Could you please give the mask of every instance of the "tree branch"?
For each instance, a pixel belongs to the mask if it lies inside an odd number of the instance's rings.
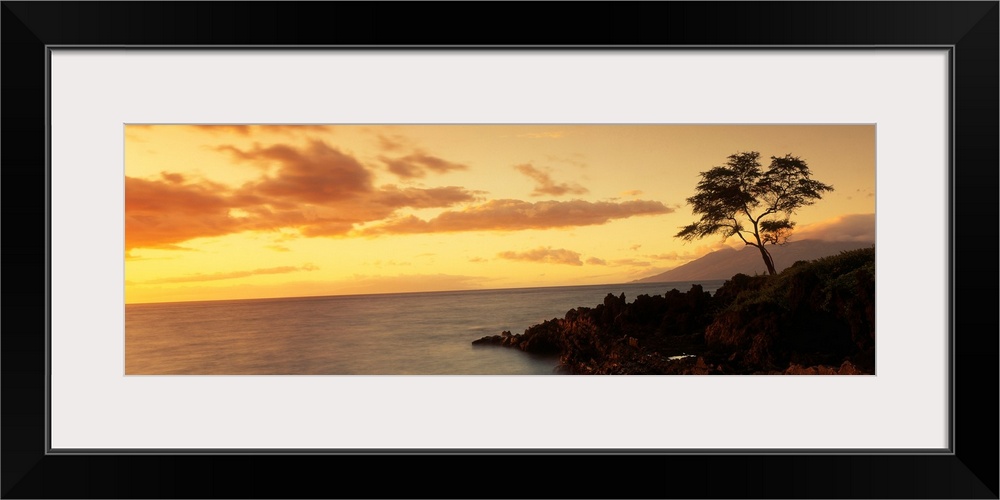
[[[757,221],[758,221],[764,217],[771,214],[777,213],[777,211],[773,205],[772,207],[770,207],[764,212],[757,217]]]
[[[734,223],[733,229],[735,234],[748,245],[752,245],[752,243],[748,242],[742,234],[738,221],[734,218],[730,218]]]

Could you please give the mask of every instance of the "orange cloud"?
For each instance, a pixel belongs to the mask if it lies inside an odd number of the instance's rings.
[[[280,165],[276,175],[265,177],[259,181],[248,184],[244,190],[247,194],[262,195],[279,199],[290,198],[297,202],[323,203],[372,192],[372,173],[353,157],[327,145],[321,141],[311,141],[307,149],[298,149],[285,145],[275,145],[264,148],[258,147],[247,152],[231,146],[223,147],[239,159],[250,161],[263,162],[271,161]]]
[[[446,211],[428,221],[412,216],[396,219],[384,224],[365,229],[362,234],[372,235],[385,234],[407,234],[474,231],[481,230],[508,231],[573,227],[578,226],[600,225],[615,219],[621,219],[635,216],[665,214],[674,211],[659,202],[638,200],[619,203],[605,202],[591,202],[580,200],[564,201],[545,201],[534,203],[511,199],[493,200],[458,211]]]
[[[586,260],[587,265],[588,264],[593,265],[600,265],[604,266],[608,264],[606,260],[595,257],[591,257]]]
[[[570,250],[562,249],[553,249],[550,247],[541,247],[523,252],[506,251],[498,253],[497,257],[509,260],[523,261],[543,263],[565,264],[577,266],[582,266],[581,254]]]
[[[403,178],[407,178],[424,177],[428,171],[433,171],[439,173],[445,173],[451,170],[464,170],[469,169],[467,165],[447,161],[437,157],[421,153],[414,153],[403,157],[393,158],[382,156],[378,158],[387,166],[388,170]]]
[[[377,140],[379,148],[386,151],[394,151],[402,148],[409,142],[403,135],[396,134],[389,136],[382,134],[377,134]]]
[[[427,221],[413,216],[394,218],[399,209],[445,208],[477,201],[482,193],[455,186],[430,188],[400,187],[394,185],[374,186],[373,172],[354,157],[321,141],[313,140],[301,148],[282,144],[244,149],[228,145],[216,148],[240,161],[263,167],[258,178],[235,187],[164,171],[151,180],[125,176],[125,207],[126,251],[136,248],[175,248],[178,243],[201,237],[215,237],[247,231],[275,231],[290,229],[305,237],[344,236],[352,233],[365,235],[452,232],[484,230],[509,231],[597,225],[628,217],[671,213],[675,210],[655,201],[591,202],[581,200],[530,202],[510,199],[492,200],[459,210],[447,210]],[[421,168],[442,171],[455,168],[457,164],[424,155],[418,163]]]
[[[161,172],[161,177],[165,180],[172,183],[176,184],[180,184],[184,182],[185,178],[181,174],[175,173]]]
[[[309,264],[300,267],[290,266],[286,266],[246,271],[223,272],[208,274],[198,274],[176,277],[152,280],[143,282],[142,284],[165,284],[195,282],[214,281],[241,278],[256,275],[279,274],[289,273],[301,271],[310,271],[318,269],[316,266]]]
[[[125,214],[126,248],[149,247],[163,247],[198,237],[218,236],[242,230],[242,222],[227,215],[231,206],[228,198],[211,184],[195,185],[179,185],[169,181],[152,181],[125,177]]]
[[[513,167],[518,171],[527,176],[535,180],[537,184],[531,196],[538,196],[547,195],[560,196],[566,194],[585,194],[589,190],[577,184],[556,183],[547,172],[541,170],[530,164],[524,164]]]
[[[869,214],[853,214],[836,217],[815,223],[796,229],[791,236],[790,241],[798,241],[810,239],[833,241],[875,242],[876,230],[876,221],[874,212]]]
[[[474,200],[473,192],[457,186],[452,186],[437,188],[410,188],[400,189],[393,185],[382,186],[375,199],[376,202],[392,208],[410,207],[415,208],[437,208],[450,206],[455,204]]]
[[[214,133],[225,133],[248,136],[252,133],[271,132],[289,134],[299,134],[307,132],[331,132],[334,126],[326,125],[304,124],[299,125],[291,124],[257,125],[221,124],[219,125],[189,125],[193,128]]]
[[[126,250],[141,247],[167,248],[171,245],[199,237],[219,236],[251,230],[273,231],[285,228],[297,229],[304,236],[336,236],[348,234],[355,225],[385,219],[401,208],[441,208],[475,200],[475,193],[458,187],[400,189],[392,185],[373,187],[373,174],[355,158],[320,141],[314,141],[302,148],[280,145],[243,150],[232,146],[218,147],[239,160],[268,167],[259,178],[235,188],[203,180],[192,181],[179,174],[164,172],[155,180],[125,177]]]

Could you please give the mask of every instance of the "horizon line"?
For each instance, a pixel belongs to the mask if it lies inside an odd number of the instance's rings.
[[[488,288],[477,288],[417,291],[356,293],[318,295],[284,296],[202,300],[188,300],[149,302],[125,302],[124,305],[153,305],[214,302],[226,302],[264,300],[302,299],[318,299],[336,297],[344,298],[353,297],[364,297],[392,295],[441,294],[467,292],[480,292],[561,288],[593,287],[631,285],[647,285],[679,283],[701,284],[700,281],[710,282],[717,281],[726,281],[731,278],[708,278],[696,280],[686,280],[655,282],[642,282],[635,280],[629,282],[574,285],[523,286]]]

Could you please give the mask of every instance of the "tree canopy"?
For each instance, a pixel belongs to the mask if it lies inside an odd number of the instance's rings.
[[[700,173],[701,179],[696,188],[696,194],[686,200],[692,205],[694,214],[702,216],[698,221],[684,227],[675,236],[689,241],[720,233],[725,237],[738,236],[745,244],[759,249],[770,275],[777,274],[767,244],[782,244],[787,241],[795,224],[790,218],[801,207],[811,205],[826,192],[833,191],[833,187],[810,178],[811,173],[806,161],[790,154],[780,157],[772,156],[770,164],[766,171],[761,170],[760,152],[750,151],[730,155],[726,164]]]

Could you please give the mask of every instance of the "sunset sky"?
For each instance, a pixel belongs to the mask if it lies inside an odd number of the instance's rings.
[[[127,303],[622,283],[660,273],[739,240],[714,237],[688,243],[674,237],[681,227],[697,220],[684,200],[693,195],[700,173],[725,162],[729,154],[759,150],[765,169],[771,156],[795,155],[807,161],[816,179],[836,189],[792,218],[799,224],[792,240],[808,238],[874,240],[875,184],[875,126],[541,125],[129,125],[125,126],[125,290]]]

